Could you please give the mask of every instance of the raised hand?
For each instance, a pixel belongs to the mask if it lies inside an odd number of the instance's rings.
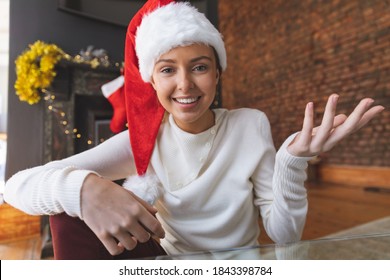
[[[360,101],[353,111],[348,117],[343,114],[336,115],[336,109],[339,96],[336,94],[332,94],[329,98],[326,105],[324,115],[320,126],[313,128],[314,122],[313,115],[314,117],[313,103],[309,102],[306,106],[302,130],[289,145],[287,149],[292,155],[302,157],[308,157],[317,155],[330,150],[340,141],[349,135],[361,128],[377,115],[384,110],[384,107],[379,105],[372,107],[374,100],[370,98],[366,98]]]
[[[85,222],[97,236],[112,255],[116,255],[122,253],[125,249],[130,250],[134,249],[138,242],[146,242],[153,235],[159,238],[164,238],[165,233],[161,225],[154,215],[158,211],[153,207],[127,190],[116,184],[108,180],[99,177],[91,173],[85,180],[81,192],[81,203],[82,215]]]

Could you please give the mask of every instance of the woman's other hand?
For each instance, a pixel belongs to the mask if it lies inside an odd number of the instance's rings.
[[[313,128],[314,120],[314,116],[313,103],[311,102],[306,105],[305,113],[302,130],[289,145],[287,149],[292,155],[302,157],[309,157],[319,155],[320,153],[329,151],[340,141],[349,135],[357,131],[365,125],[378,114],[383,111],[384,107],[379,105],[372,107],[374,100],[370,98],[366,98],[360,101],[353,111],[348,117],[343,114],[336,115],[336,109],[339,96],[336,94],[332,94],[329,98],[326,105],[324,115],[320,126]]]

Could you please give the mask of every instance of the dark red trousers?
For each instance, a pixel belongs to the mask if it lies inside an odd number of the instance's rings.
[[[125,250],[122,254],[116,256],[112,256],[93,232],[83,221],[78,218],[70,217],[64,213],[59,215],[49,216],[54,254],[54,258],[58,260],[101,260],[130,259],[136,259],[152,257],[166,254],[162,247],[152,237],[147,243],[138,243],[137,247],[130,251]]]

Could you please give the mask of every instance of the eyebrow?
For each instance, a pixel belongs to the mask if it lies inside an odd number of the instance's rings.
[[[196,62],[200,60],[205,59],[211,61],[213,60],[208,56],[200,56],[195,58],[194,58],[189,61],[194,62]]]
[[[200,57],[196,57],[190,60],[191,63],[196,62],[201,60],[204,59],[211,61],[213,60],[208,56],[198,56]],[[173,59],[160,59],[154,64],[163,63],[161,62],[169,63],[173,63],[177,62]]]

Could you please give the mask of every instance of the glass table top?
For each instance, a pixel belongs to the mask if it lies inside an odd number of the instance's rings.
[[[284,245],[279,245],[269,244],[250,247],[236,248],[229,249],[177,255],[163,256],[159,256],[152,259],[165,260],[238,260],[243,259],[252,260],[256,259],[269,260],[390,260],[390,232],[386,233],[356,235],[301,241]]]

